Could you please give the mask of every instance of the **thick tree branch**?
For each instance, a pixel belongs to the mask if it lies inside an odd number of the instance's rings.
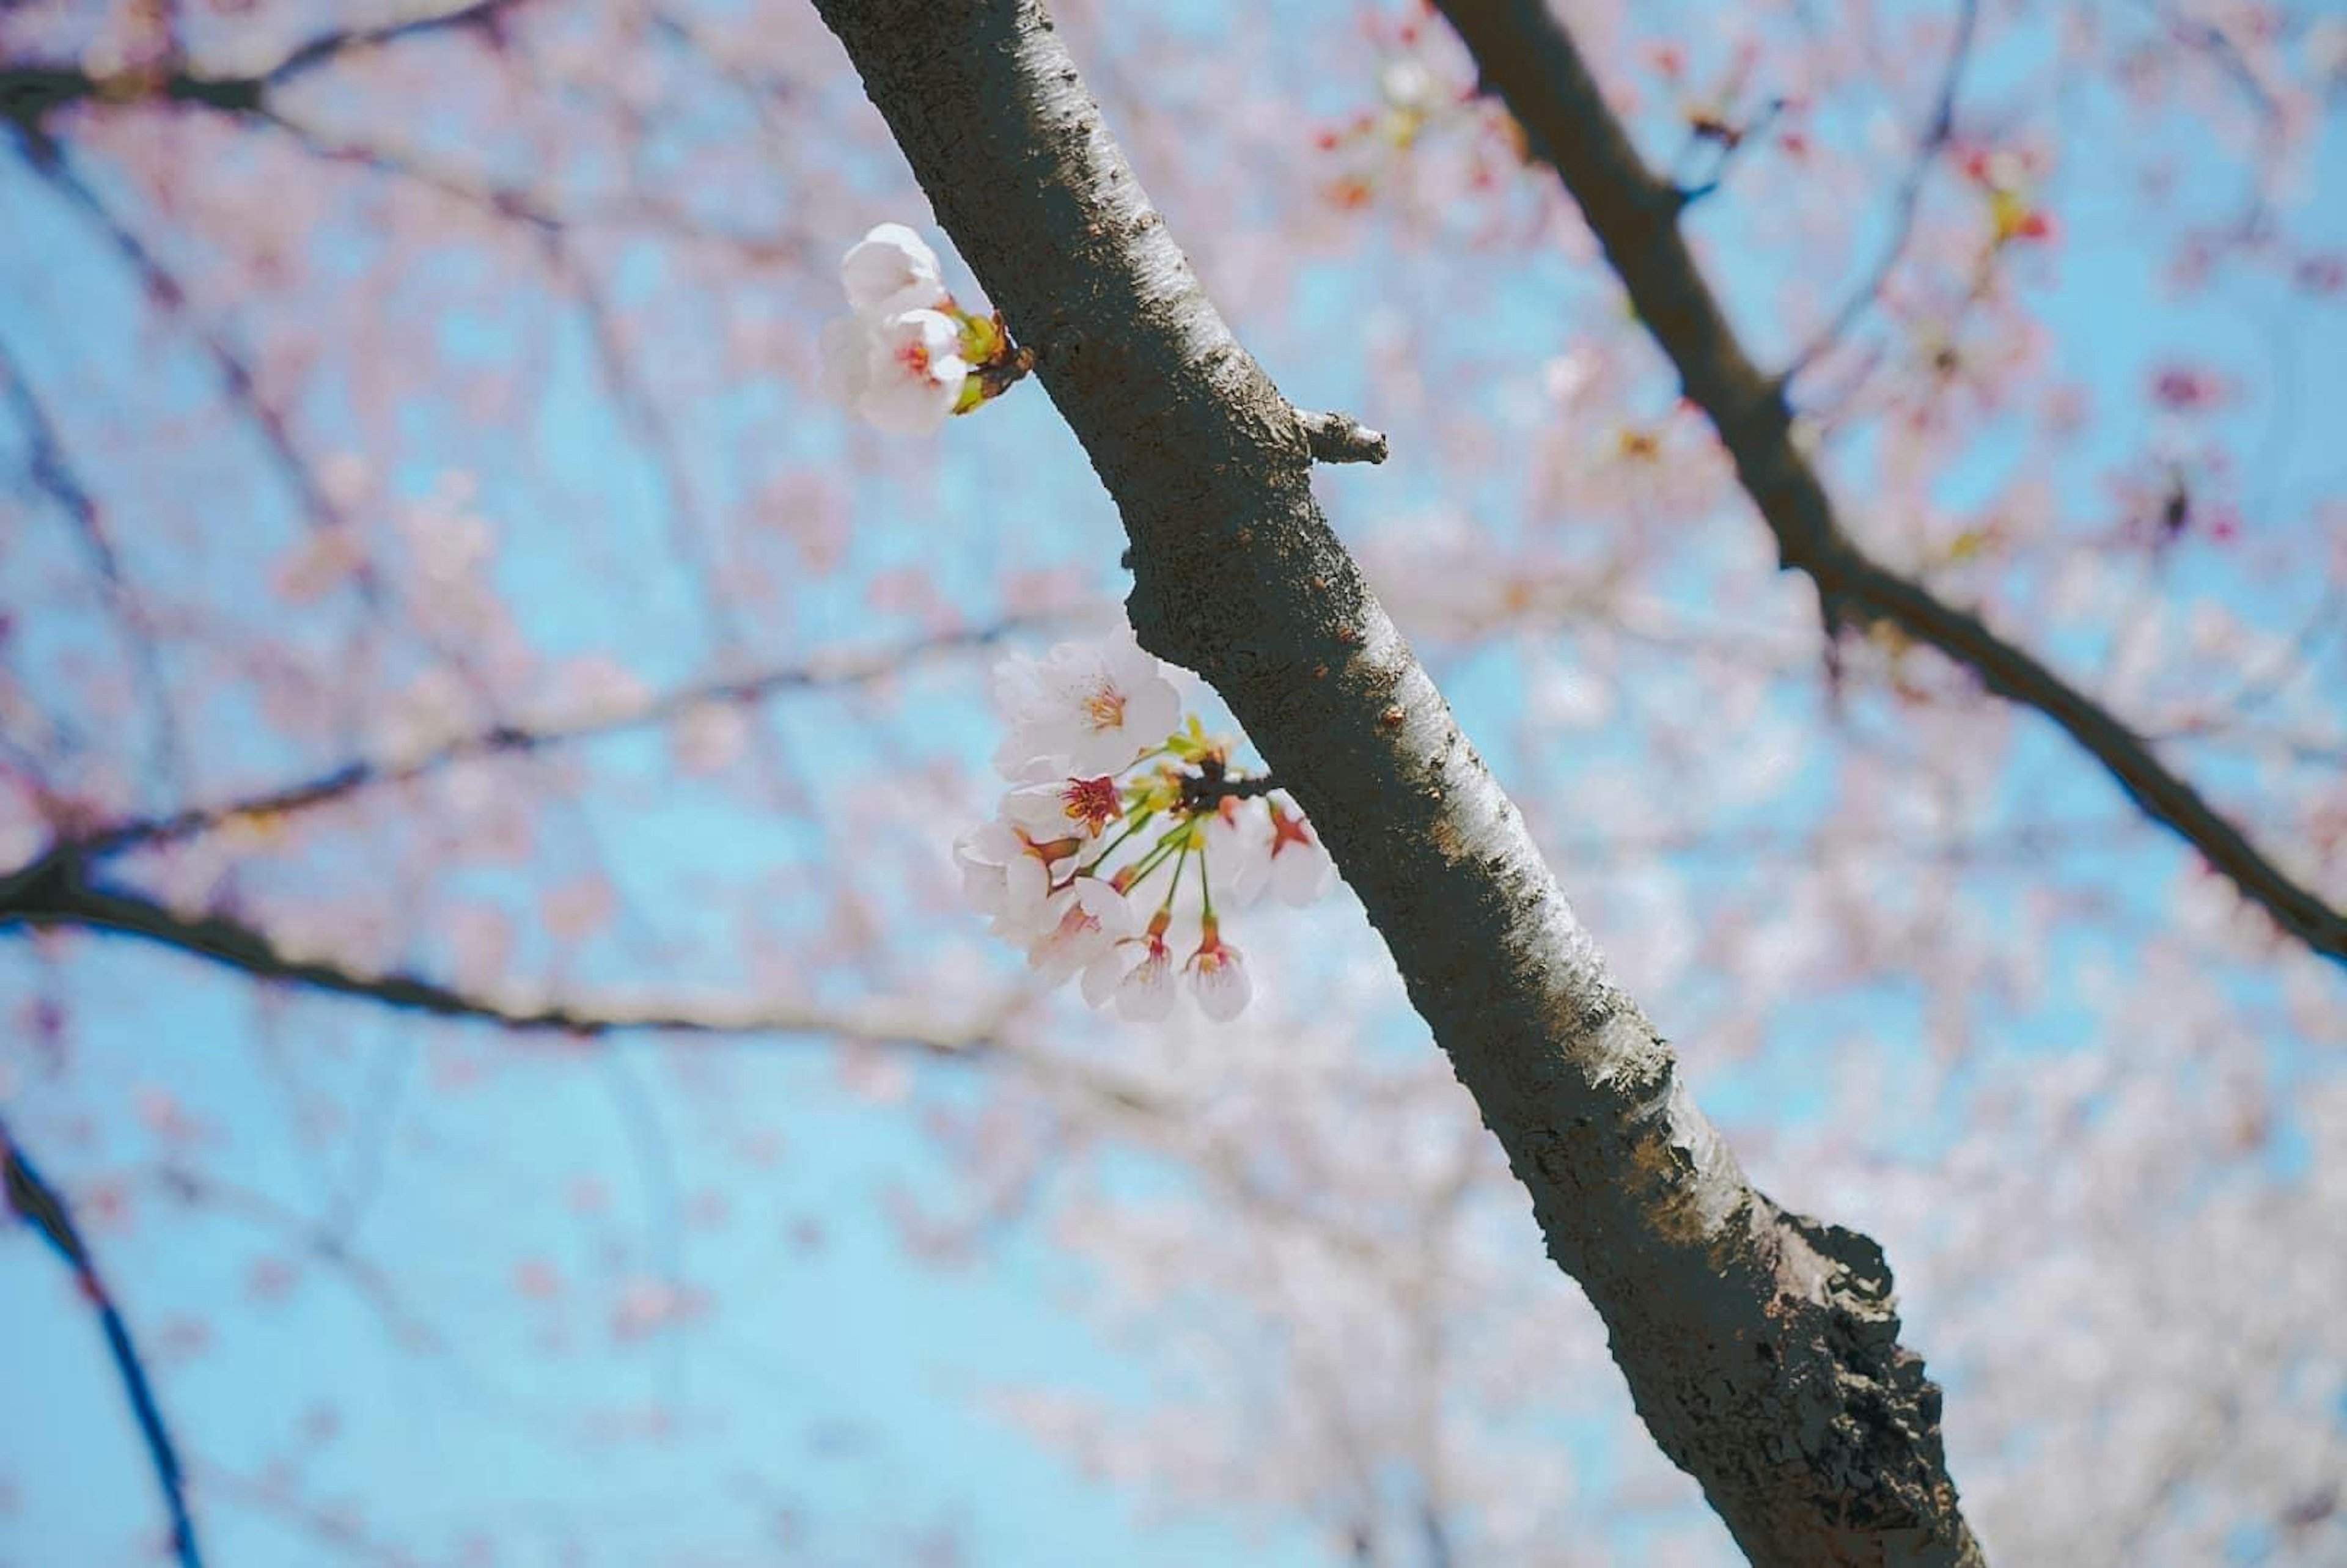
[[[202,1561],[189,1505],[184,1471],[142,1359],[119,1309],[101,1276],[64,1198],[44,1180],[4,1122],[0,1121],[0,1187],[7,1206],[38,1233],[74,1272],[77,1287],[98,1318],[168,1509],[174,1560],[183,1568],[200,1568]]]
[[[1321,515],[1309,488],[1313,456],[1296,412],[1228,331],[1137,183],[1039,4],[1000,0],[818,0],[950,236],[1020,341],[1038,347],[1040,378],[1122,510],[1136,581],[1129,609],[1143,645],[1201,673],[1219,691],[1321,834],[1530,1195],[1550,1250],[1600,1311],[1640,1412],[1667,1455],[1691,1472],[1755,1562],[1788,1564],[1979,1563],[1942,1459],[1938,1392],[1901,1347],[1881,1252],[1863,1237],[1786,1213],[1752,1187],[1685,1088],[1669,1049],[1610,975],[1506,799]]]
[[[1990,691],[2045,715],[2104,765],[2144,813],[2178,834],[2279,925],[2326,957],[2347,964],[2347,917],[2281,868],[2156,755],[2143,737],[2045,664],[1966,610],[1871,559],[1846,533],[1817,470],[1796,445],[1781,380],[1764,375],[1746,354],[1678,229],[1678,194],[1646,168],[1602,93],[1571,35],[1541,0],[1441,0],[1441,7],[1476,57],[1486,90],[1496,93],[1523,127],[1533,152],[1555,167],[1628,292],[1640,319],[1679,371],[1686,395],[1709,416],[1735,463],[1740,480],[1777,538],[1782,566],[1805,571],[1817,584],[1829,632],[1845,620],[1887,621],[1974,671]]]

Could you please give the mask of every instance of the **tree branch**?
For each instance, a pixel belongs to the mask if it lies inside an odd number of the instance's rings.
[[[1781,566],[1808,573],[1818,588],[1829,634],[1847,619],[1888,621],[1973,671],[1991,692],[2045,715],[2106,769],[2140,809],[2191,845],[2245,897],[2319,954],[2347,964],[2347,917],[2281,868],[2156,755],[2142,736],[2037,658],[1922,585],[1873,561],[1848,535],[1816,469],[1796,446],[1781,379],[1765,376],[1746,354],[1677,227],[1676,193],[1647,169],[1604,97],[1573,38],[1541,0],[1441,0],[1441,7],[1477,60],[1485,90],[1498,95],[1524,128],[1533,152],[1556,169],[1629,293],[1639,318],[1678,370],[1687,396],[1711,418],[1745,487],[1778,540]]]
[[[30,477],[70,522],[97,584],[98,596],[115,622],[144,692],[149,717],[151,770],[157,780],[169,786],[180,785],[186,775],[185,760],[152,618],[143,600],[129,583],[101,508],[69,461],[62,438],[35,387],[5,343],[0,340],[0,380],[29,447]]]
[[[1757,1563],[1978,1564],[1942,1457],[1937,1390],[1901,1348],[1881,1252],[1863,1237],[1786,1213],[1752,1187],[1680,1080],[1672,1051],[1612,978],[1507,800],[1320,513],[1309,489],[1313,458],[1296,413],[1231,334],[1145,197],[1036,0],[818,0],[954,242],[1021,342],[1038,346],[1040,382],[1081,441],[1122,514],[1136,582],[1128,607],[1143,644],[1208,679],[1310,816],[1527,1191],[1553,1255],[1596,1306],[1642,1416],[1665,1452],[1690,1473]]]
[[[1958,0],[1957,17],[1932,115],[1917,135],[1910,166],[1897,191],[1882,249],[1868,272],[1780,374],[1780,382],[1788,386],[1807,367],[1833,346],[1877,299],[1911,243],[1925,179],[1952,136],[1957,97],[1976,31],[1979,0]]]
[[[31,145],[39,148],[48,143],[47,119],[59,109],[86,101],[135,101],[145,97],[198,105],[235,115],[259,113],[271,92],[330,64],[416,34],[467,28],[492,29],[522,0],[477,0],[472,4],[373,26],[324,33],[300,46],[266,70],[226,76],[205,75],[176,57],[158,68],[97,76],[76,65],[30,62],[0,66],[0,120],[14,124]]]
[[[174,844],[237,823],[276,818],[334,804],[366,791],[412,782],[466,761],[498,755],[522,755],[672,722],[699,707],[723,703],[754,703],[789,691],[851,688],[884,679],[917,659],[948,651],[984,649],[1046,617],[1025,616],[958,629],[893,649],[867,651],[692,683],[669,692],[607,705],[572,718],[529,725],[505,723],[449,741],[405,763],[358,761],[292,784],[169,814],[119,821],[72,834],[66,847],[87,863],[130,850]]]
[[[559,1032],[591,1038],[630,1032],[829,1035],[910,1047],[944,1058],[960,1057],[985,1046],[989,1030],[945,1028],[915,1008],[818,1009],[748,1002],[699,1006],[613,1003],[597,1006],[511,999],[466,991],[400,971],[371,972],[344,962],[291,952],[265,932],[227,913],[181,914],[142,894],[97,886],[88,878],[83,852],[63,845],[0,882],[0,933],[19,925],[36,929],[76,926],[138,938],[203,958],[255,978],[380,1003],[436,1018],[485,1022],[520,1031]]]
[[[1388,439],[1382,433],[1369,428],[1350,415],[1333,412],[1298,413],[1312,456],[1317,461],[1327,464],[1362,463],[1383,464],[1389,454]]]
[[[173,1553],[180,1568],[200,1568],[201,1557],[188,1501],[184,1471],[144,1363],[62,1195],[46,1183],[4,1121],[0,1122],[0,1183],[7,1206],[41,1235],[75,1273],[77,1284],[99,1320],[164,1498],[170,1521]]]

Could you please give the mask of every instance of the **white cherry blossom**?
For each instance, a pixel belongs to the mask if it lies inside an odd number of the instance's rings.
[[[1011,824],[998,818],[958,836],[952,851],[962,878],[962,899],[976,911],[991,918],[994,935],[1022,940],[1040,933],[1052,917],[1050,865],[1032,839]]]
[[[997,691],[1013,709],[1011,733],[996,753],[996,765],[1008,776],[1020,777],[1030,765],[1047,760],[1057,771],[1086,775],[1122,771],[1141,753],[1163,743],[1180,719],[1180,700],[1157,661],[1140,648],[1127,628],[1097,641],[1058,644],[1041,661],[1011,660],[997,670]]]
[[[1277,800],[1266,801],[1271,829],[1267,856],[1270,889],[1282,903],[1298,907],[1315,901],[1324,894],[1336,873],[1333,862],[1302,814],[1286,808]]]
[[[1212,1021],[1226,1023],[1232,1021],[1245,1009],[1252,997],[1251,982],[1240,951],[1221,941],[1216,923],[1210,918],[1204,923],[1201,944],[1184,964],[1184,974],[1191,993],[1202,1012]]]
[[[1171,1016],[1176,995],[1171,955],[1161,935],[1153,933],[1143,939],[1144,958],[1119,979],[1113,993],[1119,1015],[1130,1022],[1160,1022]]]
[[[1097,839],[1107,823],[1122,815],[1118,790],[1112,776],[1103,774],[1089,778],[1067,777],[1019,784],[1004,795],[1001,809],[1002,817],[1037,839],[1045,841],[1072,836]]]
[[[1058,919],[1038,938],[1029,949],[1029,964],[1057,984],[1112,952],[1119,942],[1133,935],[1143,923],[1129,899],[1104,879],[1083,876],[1051,898],[1052,907],[1059,911]]]
[[[842,372],[835,384],[855,386],[854,407],[866,421],[891,434],[916,435],[932,433],[956,408],[970,368],[960,354],[960,327],[949,315],[923,308],[889,316],[874,324],[855,323],[864,331],[865,365],[861,382]]]
[[[882,319],[910,312],[934,309],[948,301],[937,255],[915,231],[902,224],[888,222],[877,225],[846,253],[841,263],[841,278],[852,308],[864,317]]]
[[[850,316],[835,319],[822,328],[818,339],[823,389],[832,402],[853,412],[858,409],[861,397],[869,385],[872,323],[860,316]]]

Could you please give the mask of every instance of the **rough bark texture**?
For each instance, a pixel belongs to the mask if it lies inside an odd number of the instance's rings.
[[[1784,1212],[1752,1188],[1678,1078],[1672,1052],[1610,977],[1520,821],[1314,503],[1306,425],[1227,330],[1126,164],[1040,5],[1005,0],[819,0],[949,234],[1020,342],[1039,350],[1040,378],[1122,512],[1136,584],[1128,607],[1143,644],[1210,680],[1315,823],[1531,1196],[1551,1253],[1601,1312],[1640,1413],[1666,1454],[1696,1477],[1749,1557],[1766,1564],[1979,1563],[1942,1459],[1939,1394],[1916,1355],[1899,1348],[1889,1271],[1870,1240]]]
[[[1829,630],[1844,620],[1887,621],[1973,670],[1992,692],[2043,712],[2106,767],[2139,809],[2182,837],[2280,926],[2325,956],[2347,963],[2347,917],[2260,850],[2117,717],[1974,615],[1870,559],[1848,536],[1817,470],[1796,445],[1783,385],[1751,363],[1695,261],[1676,222],[1686,198],[1645,166],[1565,26],[1538,0],[1438,0],[1475,58],[1486,90],[1496,93],[1523,128],[1533,153],[1555,168],[1628,292],[1641,320],[1679,372],[1686,394],[1713,422],[1746,489],[1777,539],[1782,566],[1805,572],[1817,583]]]

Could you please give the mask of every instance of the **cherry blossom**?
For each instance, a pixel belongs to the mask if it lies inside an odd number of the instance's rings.
[[[840,276],[853,314],[825,323],[816,339],[823,387],[829,398],[884,431],[898,435],[929,435],[953,414],[968,412],[1005,391],[1032,367],[1032,355],[1012,344],[999,315],[986,316],[961,309],[942,283],[937,254],[906,225],[890,222],[876,226],[842,258]]]
[[[893,434],[919,435],[936,430],[959,404],[970,367],[960,355],[961,330],[952,318],[934,310],[917,309],[874,321],[860,317],[835,322],[825,327],[821,339],[826,389],[872,424]]]
[[[1162,743],[1179,719],[1180,700],[1156,660],[1140,648],[1128,628],[1096,642],[1059,644],[1041,661],[1014,657],[997,669],[997,693],[1012,707],[1011,733],[996,753],[997,767],[1010,778],[1037,764],[1077,774],[1095,774],[1125,767],[1142,752]]]
[[[954,856],[960,873],[963,901],[978,912],[991,917],[995,934],[1022,939],[1040,932],[1050,917],[1051,853],[1049,845],[1040,845],[1015,825],[997,819],[962,835],[954,845]]]
[[[1205,1016],[1216,1022],[1228,1023],[1245,1009],[1252,995],[1251,984],[1240,952],[1220,940],[1218,922],[1210,917],[1204,922],[1201,944],[1184,965],[1191,993]]]
[[[1087,971],[1087,998],[1092,997],[1102,988],[1092,983],[1094,975],[1117,974],[1112,992],[1119,1016],[1132,1022],[1159,1022],[1170,1018],[1177,997],[1170,950],[1163,939],[1162,925],[1154,924],[1141,942],[1142,961],[1119,970],[1106,966],[1106,960],[1096,960],[1094,968]]]
[[[884,320],[907,312],[938,309],[949,302],[935,251],[909,228],[900,223],[886,222],[876,226],[843,257],[840,272],[850,305],[860,315]]]
[[[1108,953],[1142,926],[1131,900],[1110,882],[1097,877],[1079,877],[1051,900],[1059,919],[1030,947],[1029,964],[1055,982],[1069,978]]]
[[[1115,549],[1081,460],[1045,411],[965,431],[1020,360],[809,7],[497,7],[261,80],[324,15],[225,4],[0,6],[0,72],[35,88],[15,283],[0,289],[0,869],[119,830],[83,861],[90,906],[149,909],[165,943],[238,928],[362,992],[325,995],[68,917],[9,928],[0,1010],[8,1126],[75,1204],[131,1324],[211,1326],[211,1379],[159,1391],[205,1471],[347,1430],[368,1538],[352,1556],[470,1560],[458,1521],[515,1519],[509,1461],[464,1466],[422,1511],[347,1372],[375,1357],[259,1311],[283,1259],[421,1381],[453,1371],[528,1396],[488,1424],[661,1443],[678,1476],[723,1479],[754,1402],[761,1431],[826,1412],[733,1362],[769,1292],[705,1307],[691,1282],[867,1248],[835,1093],[859,1118],[922,1117],[935,1251],[979,1283],[1010,1234],[1051,1248],[1089,1327],[1151,1392],[1115,1389],[1096,1424],[1082,1359],[1023,1365],[997,1408],[1133,1506],[1297,1539],[1292,1556],[1717,1563],[1733,1552],[1690,1481],[1652,1451],[1601,1330],[1528,1245],[1522,1192],[1351,908],[1286,906],[1334,875],[1245,741],[1192,734],[1177,700],[1082,764],[980,728],[992,629],[1107,603]],[[1239,338],[1289,393],[1358,409],[1394,438],[1392,471],[1327,476],[1334,521],[1634,993],[1684,1042],[1691,1082],[1739,1159],[1787,1203],[1883,1242],[1934,1375],[1946,1384],[1951,1464],[1993,1557],[2071,1562],[2336,1563],[2343,1559],[2347,1036],[2337,974],[2275,934],[2042,729],[1922,649],[1823,625],[1805,581],[1778,571],[1731,464],[1649,340],[1579,212],[1418,0],[1321,8],[1266,29],[1226,0],[1199,9],[1054,5],[1143,184]],[[1589,5],[1572,15],[1757,364],[1869,547],[2086,684],[2119,721],[2157,736],[2221,812],[2347,900],[2338,598],[2347,537],[2321,409],[2336,405],[2346,31],[2324,0],[1979,13],[1968,64],[1951,58],[1961,5],[1803,29],[1785,9],[1667,15]],[[382,1009],[364,990],[438,985],[521,1010],[818,996],[986,1020],[1010,1050],[934,1063],[892,1045],[639,1037],[625,1050]],[[709,1483],[627,1536],[590,1465],[547,1472],[547,1529],[614,1561],[757,1555],[762,1508]],[[44,1560],[60,1477],[31,1437],[0,1458],[0,1556]],[[292,1352],[275,1433],[209,1452],[207,1399]],[[870,1393],[844,1323],[819,1348],[856,1421],[885,1443],[904,1412]],[[357,1519],[307,1462],[269,1461],[271,1508]],[[680,1140],[671,1195],[602,1096],[640,1096],[651,1134]],[[87,1333],[87,1304],[39,1287],[38,1339]],[[1164,1109],[1096,1102],[1060,1070],[1081,1063]],[[855,1527],[854,1503],[792,1500],[806,1532]],[[263,113],[180,94],[251,73]],[[322,780],[316,805],[210,813]],[[883,335],[899,323],[938,374],[912,375]],[[1751,129],[1754,99],[1786,98],[1775,128]]]
[[[1012,732],[995,753],[996,767],[1013,780],[989,825],[964,835],[954,845],[965,904],[992,917],[994,934],[1029,944],[1029,964],[1056,983],[1081,972],[1084,999],[1134,1022],[1165,1020],[1184,990],[1211,1021],[1227,1024],[1246,1007],[1253,986],[1238,949],[1223,941],[1215,903],[1244,908],[1269,887],[1287,905],[1306,904],[1325,891],[1335,868],[1300,813],[1265,779],[1233,770],[1230,742],[1211,737],[1198,715],[1181,716],[1179,697],[1162,666],[1122,627],[1093,641],[1060,643],[1040,659],[1016,653],[996,666],[994,691]],[[1176,972],[1169,935],[1177,917],[1199,934],[1196,948]]]

